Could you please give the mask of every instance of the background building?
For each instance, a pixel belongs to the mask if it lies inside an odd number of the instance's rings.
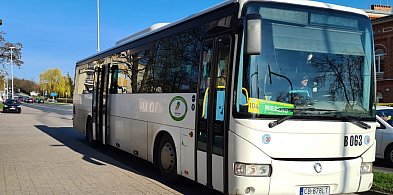
[[[372,9],[364,9],[364,10],[367,14],[371,20],[377,19],[380,18],[387,16],[392,15],[392,6],[384,5],[378,5],[374,4],[369,7]]]
[[[370,9],[364,9],[370,19],[372,23],[374,34],[374,40],[375,58],[377,77],[377,102],[384,103],[393,103],[393,42],[393,19],[392,6],[386,5],[379,5],[375,4],[370,6]]]
[[[393,50],[393,16],[388,16],[381,18],[372,20],[372,23],[374,32],[375,56],[375,60],[377,76],[377,97],[380,102],[384,102],[393,103]]]

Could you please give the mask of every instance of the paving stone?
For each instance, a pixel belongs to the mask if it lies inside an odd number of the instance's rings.
[[[72,121],[62,119],[52,114],[50,118],[46,114],[30,108],[24,107],[22,114],[6,114],[0,113],[0,157],[0,195],[29,194],[72,194],[70,195],[88,194],[181,194],[180,193],[159,182],[141,175],[136,171],[134,172],[118,167],[118,162],[94,150],[80,141],[65,137],[60,138],[63,129],[72,127]]]

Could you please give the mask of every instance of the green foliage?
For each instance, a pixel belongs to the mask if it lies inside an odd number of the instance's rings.
[[[5,78],[4,80],[4,75],[0,74],[0,91],[2,91],[4,86]],[[3,73],[1,71],[0,72]],[[0,69],[1,70],[1,67]]]
[[[34,91],[38,92],[38,86],[33,80],[29,80],[23,79],[14,78],[14,89],[20,89],[20,91],[26,94],[30,94],[30,92]],[[8,82],[11,83],[11,81]]]
[[[374,179],[372,189],[373,190],[389,193],[393,193],[393,174],[391,173],[382,172],[378,171],[374,171]]]
[[[47,92],[47,98],[50,94],[51,93],[56,92],[58,95],[58,97],[70,97],[72,96],[71,91],[72,87],[72,83],[71,79],[68,74],[65,76],[63,76],[61,70],[57,68],[53,68],[55,69],[49,69],[46,71],[41,73],[40,75],[39,88],[41,92],[45,93],[46,90]]]

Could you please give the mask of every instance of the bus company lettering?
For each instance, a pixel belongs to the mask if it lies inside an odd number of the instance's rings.
[[[159,104],[160,103],[156,102],[140,101],[139,104],[139,110],[140,112],[151,113],[160,113],[159,108]]]
[[[280,107],[273,105],[269,105],[265,104],[264,106],[264,110],[270,112],[283,113],[287,113],[288,111],[288,109],[283,109]]]

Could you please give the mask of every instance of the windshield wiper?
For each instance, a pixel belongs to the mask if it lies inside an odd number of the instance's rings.
[[[364,129],[369,129],[372,127],[366,123],[362,121],[361,120],[362,117],[346,116],[343,115],[338,113],[338,111],[334,111],[337,113],[333,116],[338,119],[342,119],[345,122],[349,122],[354,124]]]
[[[281,108],[279,109],[284,109],[293,111],[293,115],[286,116],[275,121],[270,122],[268,125],[269,128],[272,128],[293,117],[294,116],[298,115],[297,114],[296,112],[303,113],[301,112],[310,111],[325,111],[336,112],[339,110],[323,109],[314,108],[310,107],[312,108]]]
[[[341,116],[337,115],[334,117],[339,118],[341,118],[345,120],[343,121],[347,121],[356,125],[364,129],[369,129],[372,127],[366,123],[362,121],[360,121],[361,117],[360,118],[356,117],[346,116]]]

